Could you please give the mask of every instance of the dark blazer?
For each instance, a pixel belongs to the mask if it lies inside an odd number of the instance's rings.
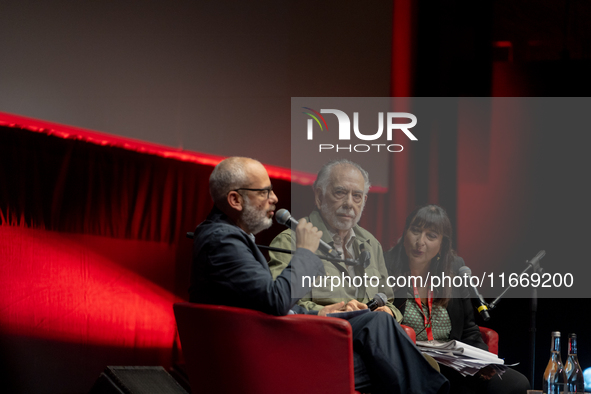
[[[452,291],[452,296],[446,308],[449,315],[452,327],[450,334],[450,339],[454,340],[458,340],[481,349],[488,350],[488,346],[483,341],[479,328],[475,323],[473,308],[467,289],[454,287]],[[402,268],[400,265],[402,262],[401,255],[405,252],[401,241],[396,246],[388,251],[384,255],[387,269],[390,276],[397,276]],[[393,288],[395,295],[395,306],[404,314],[408,291],[408,288]],[[464,260],[457,255],[452,263],[452,275],[458,275],[459,268],[464,265]]]
[[[296,305],[297,301],[311,289],[308,287],[302,287],[302,276],[312,276],[325,275],[323,263],[315,254],[306,249],[298,248],[286,269],[274,280],[264,257],[256,245],[253,236],[248,234],[238,227],[220,210],[214,207],[205,221],[198,225],[194,234],[193,257],[189,293],[191,302],[232,306],[257,310],[277,316],[286,315],[291,309],[298,313],[308,313],[302,308]]]

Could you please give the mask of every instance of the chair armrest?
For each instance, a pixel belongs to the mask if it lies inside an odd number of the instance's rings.
[[[414,329],[411,328],[411,327],[404,325],[400,324],[401,328],[403,328],[405,332],[416,345],[416,335]]]
[[[222,393],[243,392],[246,386],[249,392],[260,393],[352,393],[354,388],[352,329],[346,320],[308,315],[292,315],[277,317],[248,309],[187,303],[176,303],[174,308],[179,334],[191,385],[201,392],[215,392]]]
[[[483,341],[487,344],[490,352],[498,355],[498,348],[499,336],[497,332],[489,328],[479,326]]]

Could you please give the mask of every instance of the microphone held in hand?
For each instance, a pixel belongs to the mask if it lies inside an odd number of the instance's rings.
[[[476,298],[477,305],[477,309],[484,321],[488,321],[490,319],[490,315],[488,311],[488,307],[482,296],[478,291],[478,289],[470,284],[471,270],[468,266],[462,266],[459,270],[459,275],[467,277],[469,287],[472,291]]]
[[[288,210],[284,209],[279,209],[275,216],[277,222],[291,228],[291,229],[295,231],[298,224],[298,221],[293,218]],[[318,249],[325,255],[329,257],[336,258],[340,258],[340,253],[331,246],[324,241],[320,240]]]
[[[377,293],[371,301],[370,301],[366,304],[371,311],[373,311],[378,308],[386,305],[387,301],[387,297],[382,293]]]

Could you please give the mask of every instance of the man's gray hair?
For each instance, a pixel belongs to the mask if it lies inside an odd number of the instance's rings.
[[[245,169],[247,162],[251,160],[257,162],[256,160],[243,157],[230,157],[218,163],[211,174],[209,180],[209,191],[214,203],[225,201],[227,194],[231,191],[248,185],[249,179]]]
[[[313,185],[314,191],[319,187],[322,191],[323,195],[325,194],[330,181],[330,178],[333,168],[337,166],[344,165],[351,166],[359,170],[362,175],[364,179],[364,193],[367,194],[371,185],[369,180],[369,176],[367,172],[358,164],[349,160],[345,159],[339,159],[330,161],[323,166],[318,173],[317,177]]]

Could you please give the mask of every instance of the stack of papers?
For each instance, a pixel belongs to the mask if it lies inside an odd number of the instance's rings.
[[[438,341],[417,341],[416,344],[420,351],[431,356],[440,363],[456,370],[464,376],[468,375],[472,376],[484,367],[491,366],[500,377],[508,367],[504,364],[504,360],[492,353],[475,347],[456,340],[446,342]]]

